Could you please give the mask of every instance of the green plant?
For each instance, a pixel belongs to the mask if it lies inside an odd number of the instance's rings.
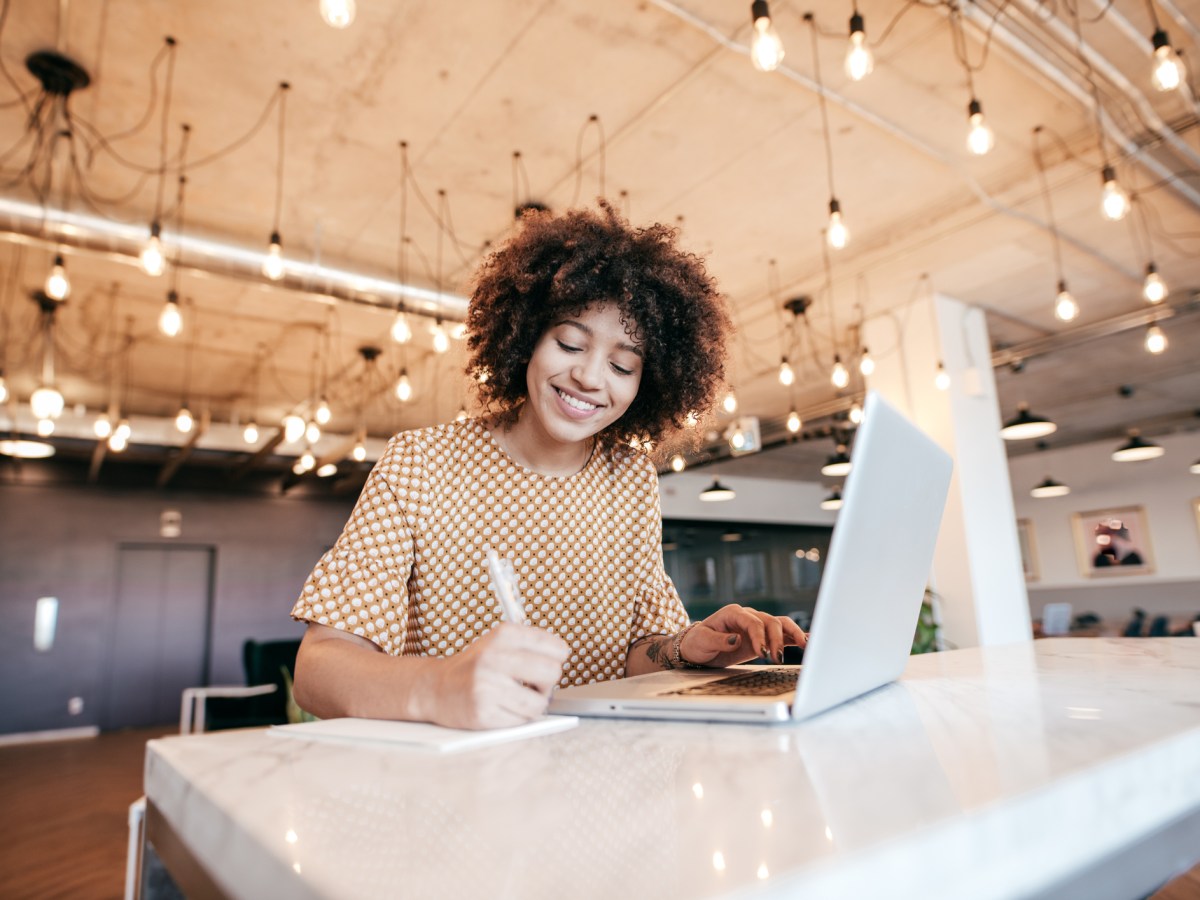
[[[918,654],[939,651],[939,633],[940,627],[937,614],[934,607],[937,597],[931,589],[926,588],[916,627],[911,653]]]

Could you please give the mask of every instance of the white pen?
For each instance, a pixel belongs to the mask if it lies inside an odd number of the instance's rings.
[[[519,624],[527,624],[522,598],[519,592],[515,571],[510,559],[501,559],[494,550],[488,549],[486,553],[489,576],[492,592],[500,604],[504,617],[508,621]]]

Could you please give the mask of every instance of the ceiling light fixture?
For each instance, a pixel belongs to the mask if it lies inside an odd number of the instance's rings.
[[[7,401],[9,396],[9,392],[6,381],[3,374],[3,370],[0,368],[0,404],[1,404]]]
[[[966,141],[969,151],[973,154],[979,156],[985,155],[994,148],[994,133],[985,121],[980,101],[972,96],[968,106],[968,131]]]
[[[1030,412],[1027,404],[1021,403],[1015,416],[1004,424],[1000,431],[1002,438],[1006,440],[1025,440],[1043,437],[1053,433],[1057,430],[1057,425],[1050,420]]]
[[[848,413],[848,417],[852,424],[858,425],[862,423],[864,415],[863,408],[856,400],[852,405]]]
[[[778,375],[778,379],[781,385],[786,386],[790,386],[794,383],[795,377],[794,371],[790,365],[786,356],[782,357]]]
[[[40,291],[32,297],[41,310],[41,326],[43,341],[42,375],[40,385],[30,396],[30,405],[33,415],[40,421],[51,422],[50,431],[54,430],[52,420],[60,416],[64,408],[64,397],[55,385],[55,360],[54,356],[55,344],[55,315],[59,303]]]
[[[407,402],[412,399],[413,391],[412,386],[406,370],[402,370],[396,383],[394,391],[396,398],[401,402]]]
[[[243,433],[243,440],[248,445],[252,445],[256,444],[260,436],[258,427],[255,421],[251,419],[244,428]]]
[[[1030,495],[1035,498],[1044,499],[1064,496],[1070,493],[1070,488],[1066,485],[1058,482],[1048,476],[1044,480],[1030,490]]]
[[[1153,86],[1159,91],[1178,90],[1183,82],[1183,65],[1177,54],[1171,46],[1167,32],[1159,27],[1155,16],[1155,29],[1151,38],[1153,50],[1153,64],[1151,79]],[[1150,12],[1154,13],[1152,4]]]
[[[785,55],[783,44],[771,19],[767,0],[753,0],[751,7],[751,17],[754,34],[751,42],[750,57],[755,68],[760,71],[769,72],[778,68]]]
[[[1043,127],[1039,125],[1033,129],[1033,151],[1046,208],[1048,225],[1051,232],[1057,278],[1057,293],[1054,306],[1055,317],[1061,321],[1068,322],[1079,316],[1079,305],[1069,291],[1063,272],[1060,238],[1054,216],[1044,163],[1038,142]]]
[[[1148,303],[1155,304],[1162,302],[1167,296],[1169,292],[1167,285],[1160,275],[1154,262],[1147,263],[1145,278],[1143,282],[1142,293],[1143,297]]]
[[[58,252],[54,257],[52,266],[47,276],[44,287],[44,292],[52,299],[58,301],[64,301],[70,296],[71,284],[66,272],[63,254]]]
[[[366,449],[364,439],[360,433],[352,450],[351,455],[354,460],[358,462],[363,462],[366,458]]]
[[[180,408],[175,419],[175,426],[178,431],[184,434],[190,433],[194,426],[194,418],[188,407],[185,405]]]
[[[821,76],[819,55],[817,41],[817,28],[813,14],[810,12],[803,15],[810,28],[814,74],[817,88],[826,156],[827,172],[830,193],[828,222],[825,234],[829,246],[835,249],[843,249],[847,244],[849,237],[849,231],[844,222],[840,205],[834,187],[833,162],[830,130],[828,118],[825,92]]]
[[[686,460],[682,455],[677,453],[670,459],[670,467],[672,471],[677,473],[685,470],[686,466]]]
[[[939,360],[937,365],[937,369],[934,380],[935,387],[940,391],[946,391],[950,388],[951,381],[950,377],[944,366],[943,361]]]
[[[19,439],[5,439],[0,441],[0,454],[16,458],[27,459],[46,458],[54,455],[55,447],[48,442]]]
[[[1102,183],[1101,210],[1104,217],[1110,221],[1118,221],[1124,218],[1128,214],[1130,207],[1130,197],[1117,180],[1114,167],[1106,164],[1102,169],[1101,177]]]
[[[354,21],[356,10],[355,0],[320,0],[319,9],[322,19],[330,26],[337,29],[345,29]]]
[[[1129,434],[1129,440],[1114,451],[1111,456],[1114,461],[1121,462],[1129,462],[1144,461],[1161,457],[1165,451],[1160,445],[1142,439],[1137,429],[1130,429]]]
[[[262,272],[269,279],[275,281],[280,280],[285,273],[280,231],[283,184],[286,117],[286,98],[291,85],[286,81],[280,82],[278,90],[276,187],[275,196],[274,222],[269,241],[268,251],[262,266]]]
[[[838,443],[834,454],[828,457],[826,462],[821,469],[821,474],[830,477],[843,477],[849,474],[851,467],[851,460],[846,451],[846,445]]]
[[[167,337],[176,337],[181,333],[183,326],[183,319],[179,302],[179,297],[176,291],[170,289],[158,320],[158,330]]]
[[[822,510],[833,511],[839,510],[843,504],[843,500],[840,488],[834,488],[831,493],[822,500],[819,505]]]
[[[123,452],[127,448],[131,435],[131,426],[128,420],[123,418],[118,423],[112,434],[108,439],[107,446],[112,452],[119,453]]]
[[[726,413],[731,414],[735,413],[738,408],[738,401],[734,391],[731,387],[724,397],[722,403],[722,408]]]
[[[704,502],[720,502],[734,499],[736,495],[734,490],[722,484],[715,477],[712,485],[702,491],[699,496],[699,499]]]
[[[841,360],[839,355],[835,354],[833,366],[831,372],[831,382],[836,388],[841,389],[847,387],[849,380],[849,372]]]
[[[450,342],[448,336],[440,318],[430,327],[430,332],[432,336],[432,347],[435,352],[441,354],[445,353],[449,350]]]
[[[139,253],[139,262],[142,269],[146,274],[156,277],[163,273],[165,265],[161,235],[161,216],[167,164],[167,151],[169,114],[173,90],[173,82],[176,53],[176,40],[169,36],[164,39],[167,47],[167,70],[161,121],[160,160],[156,198],[154,214],[149,227],[149,237]]]
[[[317,469],[316,473],[318,477],[325,478],[331,477],[337,473],[338,469],[335,463],[330,462],[323,465]]]
[[[178,180],[176,204],[177,212],[176,230],[177,238],[176,250],[172,263],[171,281],[165,302],[159,316],[158,325],[159,331],[167,337],[176,337],[181,333],[184,324],[179,301],[178,287],[183,245],[185,190],[187,179],[182,170],[190,133],[189,125],[183,124],[182,130],[180,158],[181,162],[181,173]]]
[[[284,430],[284,438],[286,443],[294,443],[298,441],[304,436],[306,428],[306,423],[302,417],[294,413],[290,413],[283,418],[282,422]]]
[[[874,60],[873,55],[866,43],[864,23],[863,17],[855,6],[849,22],[849,43],[844,63],[844,69],[848,77],[855,82],[861,81],[873,71]]]
[[[867,348],[863,346],[859,364],[860,373],[865,377],[872,375],[875,370],[876,365]]]
[[[408,146],[406,141],[400,141],[399,146],[401,157],[399,225],[397,252],[397,279],[399,284],[407,285],[407,217],[409,168],[407,151]],[[412,339],[413,333],[407,318],[402,300],[397,300],[396,316],[391,329],[391,338],[398,344],[406,344]]]
[[[793,434],[798,433],[802,426],[802,420],[800,414],[793,408],[789,413],[786,422],[786,426],[788,431]]]
[[[1168,347],[1168,341],[1166,336],[1161,327],[1156,324],[1151,324],[1147,329],[1144,340],[1144,346],[1147,352],[1156,355],[1163,353]]]

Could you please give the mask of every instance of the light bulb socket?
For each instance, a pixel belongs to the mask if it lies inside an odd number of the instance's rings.
[[[161,225],[159,221],[156,220],[151,222],[150,229],[150,234],[151,238],[159,238],[161,234]]]
[[[1147,277],[1155,275],[1159,272],[1158,271],[1156,264],[1152,261],[1147,264],[1145,271]]]
[[[1067,284],[1064,279],[1060,279],[1057,284],[1057,290],[1059,294],[1063,293],[1068,291]]]
[[[65,267],[64,257],[61,253],[55,255],[53,262],[53,267]]]
[[[849,23],[849,32],[852,37],[856,34],[865,35],[864,20],[861,14],[855,11],[850,18]]]
[[[968,113],[969,117],[977,115],[982,115],[982,107],[980,101],[973,97],[970,101],[968,107]]]
[[[1106,185],[1110,182],[1115,182],[1116,176],[1113,166],[1106,164],[1102,168],[1101,176],[1102,180],[1102,184]]]
[[[755,22],[762,18],[770,19],[768,0],[753,0],[751,7],[751,14],[752,22]]]
[[[277,245],[281,247],[281,236],[278,231],[274,231],[270,233],[269,245]]]
[[[177,292],[173,289],[168,291],[166,299],[167,303],[178,305],[179,301],[179,297]]]
[[[1160,28],[1154,31],[1151,38],[1153,47],[1156,51],[1165,47],[1170,48],[1169,36],[1165,30]]]
[[[831,216],[835,214],[840,214],[840,202],[835,198],[830,198],[829,205],[829,209]]]

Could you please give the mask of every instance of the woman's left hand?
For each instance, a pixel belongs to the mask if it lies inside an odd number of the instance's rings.
[[[806,646],[807,636],[792,619],[786,616],[773,616],[760,611],[731,603],[690,628],[680,645],[680,655],[689,662],[710,667],[725,667],[762,657],[775,662],[782,662],[784,646]]]

